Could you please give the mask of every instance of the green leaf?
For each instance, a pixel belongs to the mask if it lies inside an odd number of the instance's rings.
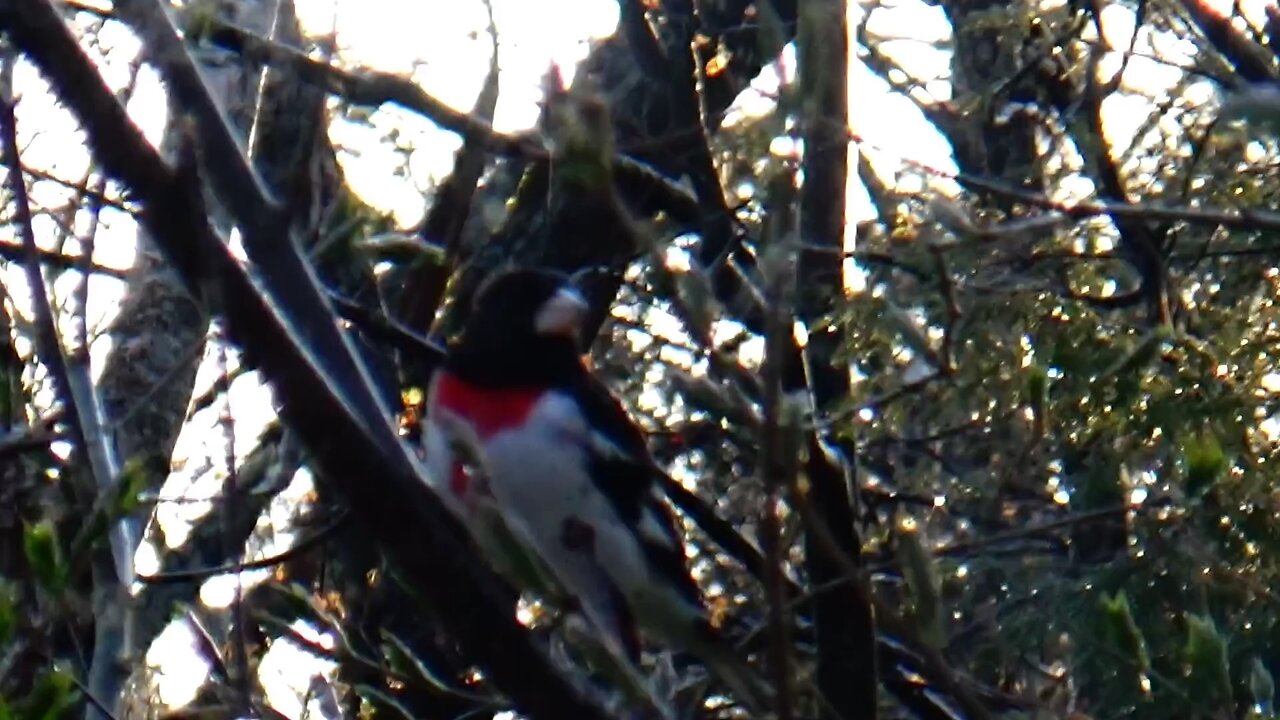
[[[1047,370],[1043,366],[1036,364],[1031,364],[1026,369],[1026,402],[1033,415],[1037,428],[1036,432],[1038,437],[1044,433],[1049,421],[1049,378]]]
[[[1049,394],[1049,378],[1046,370],[1039,365],[1033,364],[1026,367],[1026,383],[1028,402],[1036,413],[1040,413],[1047,407]]]
[[[217,29],[219,3],[204,0],[184,4],[180,19],[182,28],[185,36],[191,41],[203,40]]]
[[[899,524],[895,533],[897,553],[904,577],[913,600],[915,617],[923,639],[935,648],[943,647],[945,635],[942,613],[943,609],[940,592],[940,584],[933,556],[925,546],[920,532],[912,525]]]
[[[70,673],[59,667],[54,667],[46,672],[38,679],[34,688],[26,700],[19,716],[31,720],[60,720],[68,710],[78,703],[80,694]]]
[[[1104,634],[1118,651],[1137,668],[1139,672],[1144,673],[1150,669],[1150,659],[1146,641],[1135,621],[1126,593],[1122,589],[1114,596],[1109,596],[1105,593],[1101,596],[1100,604],[1105,625]]]
[[[552,167],[552,178],[560,185],[580,190],[606,192],[612,188],[613,164],[616,148],[608,104],[603,95],[590,88],[582,89],[575,83],[574,90],[553,102],[549,101],[547,131],[555,152],[555,162]]]
[[[1197,498],[1205,494],[1227,469],[1229,464],[1220,444],[1214,434],[1204,433],[1186,439],[1182,446],[1183,459],[1186,471],[1186,491],[1189,497]]]
[[[1183,657],[1188,669],[1188,684],[1192,689],[1189,694],[1200,697],[1203,701],[1212,704],[1230,703],[1232,693],[1227,641],[1217,630],[1212,618],[1188,613],[1186,617],[1188,635]]]
[[[148,486],[147,460],[140,456],[133,456],[126,461],[118,480],[115,508],[116,517],[129,514],[138,508],[141,502],[141,496]]]
[[[49,519],[44,519],[33,525],[29,524],[24,527],[24,549],[27,561],[40,585],[51,593],[59,593],[65,586],[67,568],[54,525]]]
[[[1158,355],[1162,345],[1172,337],[1172,331],[1166,326],[1162,325],[1148,332],[1131,351],[1126,354],[1101,373],[1101,377],[1105,379],[1124,377],[1133,374],[1149,365]]]

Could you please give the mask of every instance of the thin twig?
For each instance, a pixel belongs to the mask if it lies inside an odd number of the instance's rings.
[[[75,673],[68,673],[67,675],[84,696],[87,702],[103,716],[108,720],[117,720],[117,716],[113,714],[109,706],[96,696],[87,685],[76,676]]]
[[[28,451],[47,448],[54,441],[64,439],[62,435],[53,431],[54,425],[63,418],[63,413],[59,410],[47,417],[39,419],[32,426],[16,429],[0,438],[0,460],[7,460],[14,456]]]
[[[127,270],[114,268],[91,262],[86,263],[81,256],[64,254],[38,247],[37,252],[42,263],[50,267],[60,270],[80,270],[118,279],[126,279],[129,274]],[[26,251],[22,246],[0,241],[0,258],[21,263],[25,258]]]
[[[218,196],[238,219],[251,219],[260,229],[285,227],[282,208],[272,197],[262,179],[250,163],[238,134],[233,130],[194,60],[186,50],[170,18],[168,9],[157,0],[119,0],[115,5],[117,14],[142,40],[150,59],[160,67],[169,81],[168,88],[185,110],[200,120],[189,125],[198,139],[202,160],[209,168],[208,176]],[[260,234],[243,227],[246,246]]]
[[[3,137],[0,141],[7,163],[10,189],[14,197],[17,221],[22,239],[24,270],[32,297],[38,355],[49,370],[59,402],[65,409],[74,444],[85,454],[93,487],[108,491],[116,481],[118,464],[108,438],[104,433],[101,409],[87,367],[70,368],[62,349],[40,262],[41,257],[31,222],[31,212],[18,145],[15,112],[16,105],[11,88],[0,88],[0,123],[3,127]],[[132,575],[132,558],[136,545],[123,524],[117,524],[111,528],[112,553],[118,580],[125,584]]]
[[[989,720],[991,716],[989,710],[960,678],[937,649],[922,640],[914,627],[900,616],[896,609],[876,596],[872,590],[863,570],[859,569],[840,549],[824,521],[815,514],[803,492],[793,492],[797,510],[821,549],[840,566],[852,589],[862,600],[874,608],[877,624],[919,653],[924,663],[927,677],[938,685],[940,689],[954,697],[969,717],[975,720]]]
[[[50,182],[74,191],[79,195],[103,206],[110,207],[125,213],[133,212],[123,200],[108,195],[104,192],[89,188],[84,188],[83,184],[58,177],[44,170],[28,167],[24,167],[25,174],[35,179]],[[7,163],[7,159],[0,152],[0,161]]]
[[[411,354],[416,360],[433,365],[441,360],[445,349],[399,322],[389,317],[383,311],[370,308],[330,290],[326,295],[339,315],[376,339],[386,343],[398,350]]]
[[[933,549],[932,554],[936,557],[951,557],[971,554],[989,547],[1021,539],[1031,538],[1057,530],[1108,519],[1138,509],[1138,506],[1124,504],[1111,507],[1077,513],[1055,520],[990,535],[976,540],[957,543]]]
[[[74,439],[80,447],[84,448],[84,434],[75,400],[66,377],[65,361],[58,338],[56,324],[48,299],[48,293],[40,266],[40,254],[31,221],[32,216],[20,158],[16,131],[15,102],[11,100],[6,89],[0,101],[0,124],[3,128],[4,153],[10,188],[16,208],[15,220],[22,240],[22,252],[26,279],[31,290],[35,327],[37,352],[44,364],[49,368],[59,401],[66,410]]]
[[[323,544],[344,526],[349,516],[348,512],[343,510],[322,528],[296,543],[288,549],[272,556],[249,561],[239,561],[212,567],[172,571],[148,575],[136,575],[135,580],[150,585],[183,583],[202,581],[214,576],[270,568],[287,562]]]
[[[233,661],[236,671],[233,681],[242,702],[251,703],[250,687],[249,650],[243,592],[244,548],[238,544],[243,541],[235,531],[241,509],[234,500],[235,490],[239,483],[238,462],[235,439],[235,418],[231,403],[231,393],[223,393],[223,404],[216,420],[222,431],[225,444],[225,474],[222,486],[222,494],[228,501],[221,516],[224,556],[233,557],[235,585],[231,608]],[[216,365],[221,376],[226,376],[228,365],[227,343],[220,330],[215,325],[214,336]]]

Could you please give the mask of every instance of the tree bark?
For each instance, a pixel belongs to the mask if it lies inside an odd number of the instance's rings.
[[[802,379],[798,389],[805,389],[804,378],[819,418],[847,399],[850,391],[848,369],[834,358],[845,340],[838,325],[822,319],[843,296],[843,256],[846,220],[846,185],[848,181],[848,78],[849,46],[846,3],[839,0],[810,0],[801,10],[797,47],[802,108],[804,183],[801,190],[798,314],[809,330],[807,347],[795,351],[792,362],[804,365],[791,375]],[[817,649],[817,686],[843,719],[874,719],[877,713],[878,685],[874,615],[866,597],[856,591],[850,582],[839,583],[848,565],[831,556],[831,549],[809,532],[805,539],[805,564],[812,587],[826,587],[835,582],[838,590],[817,594],[812,603]],[[853,491],[843,466],[829,453],[837,448],[851,458],[856,450],[851,438],[829,438],[816,431],[807,435],[804,465],[811,487],[808,502],[815,520],[825,526],[838,549],[854,567],[861,568],[861,541],[854,522]]]
[[[204,347],[209,318],[205,308],[195,299],[159,253],[145,227],[140,225],[136,240],[137,252],[118,315],[108,331],[112,344],[99,385],[104,411],[121,464],[138,463],[145,476],[144,489],[158,496],[169,473],[172,450],[183,425],[188,402]],[[101,569],[96,573],[94,599],[96,622],[93,660],[89,676],[90,691],[110,707],[118,704],[128,676],[168,619],[141,619],[135,614],[142,605],[126,597],[121,588],[132,582],[132,578],[115,579]],[[242,66],[206,65],[210,83],[242,132],[250,125],[256,92],[254,76]],[[242,3],[240,20],[261,28],[269,27],[269,2]],[[145,504],[124,521],[132,528],[131,538],[143,538],[153,508]],[[170,123],[161,150],[172,158],[182,141],[180,124]],[[85,720],[101,720],[106,717],[91,703],[86,705]],[[171,98],[169,118],[183,118],[182,109]]]

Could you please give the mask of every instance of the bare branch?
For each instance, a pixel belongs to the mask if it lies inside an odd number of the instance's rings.
[[[796,415],[788,406],[788,398],[784,394],[783,375],[792,345],[792,313],[795,290],[795,238],[790,228],[785,228],[777,236],[769,238],[760,263],[765,279],[765,352],[763,369],[762,425],[760,435],[760,466],[765,493],[760,521],[761,543],[765,550],[767,563],[765,586],[768,603],[770,663],[775,691],[775,709],[779,720],[792,720],[795,711],[792,685],[791,650],[791,619],[788,615],[785,560],[787,553],[783,540],[781,512],[783,500],[795,483],[799,449],[791,437],[798,432]],[[771,183],[770,202],[790,205],[794,200],[794,175],[786,171]],[[790,211],[780,211],[781,216],[791,216]]]
[[[76,446],[84,453],[96,488],[101,492],[109,492],[116,483],[119,469],[115,453],[104,430],[102,411],[86,365],[69,363],[63,353],[40,262],[41,256],[31,223],[31,212],[19,153],[14,102],[10,88],[0,88],[0,124],[3,128],[3,144],[11,191],[15,199],[16,219],[22,239],[25,275],[32,294],[32,304],[36,319],[36,343],[41,360],[49,368],[59,400],[65,410]],[[127,584],[134,573],[132,561],[136,543],[122,523],[111,529],[112,554],[118,581]]]
[[[117,13],[140,37],[151,59],[170,80],[169,88],[183,108],[194,116],[193,130],[198,139],[203,161],[209,168],[209,176],[220,199],[237,219],[251,223],[251,227],[243,227],[247,246],[253,238],[260,238],[269,233],[251,232],[251,228],[277,232],[283,228],[283,209],[271,199],[264,183],[250,163],[237,133],[232,129],[194,60],[187,51],[170,19],[167,8],[156,0],[122,0],[116,3]]]
[[[218,575],[270,568],[287,562],[323,544],[344,526],[349,516],[346,511],[342,511],[320,529],[297,542],[288,549],[275,555],[250,561],[240,561],[210,568],[200,568],[189,570],[172,571],[151,575],[137,575],[136,580],[148,584],[188,583],[195,581],[201,581]]]
[[[37,248],[37,253],[41,264],[60,270],[77,270],[119,279],[128,278],[128,271],[106,266],[92,262],[85,262],[83,255],[68,255],[54,251],[41,248]],[[25,259],[26,250],[23,246],[0,242],[0,258],[7,260],[19,262]]]

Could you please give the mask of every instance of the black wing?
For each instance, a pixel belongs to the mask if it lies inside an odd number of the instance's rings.
[[[589,470],[622,519],[630,525],[639,539],[652,568],[693,602],[701,603],[701,594],[687,569],[682,538],[674,516],[661,497],[661,491],[655,481],[659,471],[654,464],[642,431],[630,418],[619,400],[584,367],[570,389],[589,425],[596,434],[589,452],[590,464]]]

